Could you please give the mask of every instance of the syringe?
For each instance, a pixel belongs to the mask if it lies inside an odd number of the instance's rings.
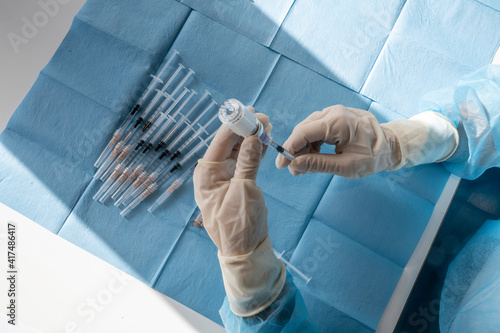
[[[116,201],[115,205],[118,206],[130,195],[132,191],[144,181],[147,177],[147,170],[155,170],[161,163],[163,158],[170,154],[171,149],[191,131],[196,131],[187,118],[193,111],[199,107],[201,103],[210,94],[207,90],[205,93],[183,118],[186,125],[187,126],[176,139],[173,144],[170,144],[161,154],[154,164],[146,167],[142,164],[137,167],[126,182],[121,185],[117,192],[111,196]],[[177,130],[184,123],[179,120],[177,124],[158,145],[155,150],[156,152],[164,146],[167,141]],[[198,124],[200,120],[205,116],[216,103],[213,99],[208,107],[206,107],[193,122],[194,124]],[[127,190],[126,190],[130,185],[134,180],[134,184]],[[159,131],[153,140],[156,141]],[[125,191],[124,195],[121,194]]]
[[[170,94],[170,95],[175,97],[176,93],[183,87],[186,82],[195,72],[191,69],[190,68],[188,72],[184,77],[184,78],[180,81],[176,87]],[[156,111],[151,118],[146,124],[142,131],[144,132],[144,131],[153,123],[151,122],[155,120],[157,113]],[[183,98],[180,98],[176,100],[180,100]],[[187,89],[186,87],[183,88]],[[180,64],[179,64],[180,66],[182,65]]]
[[[133,139],[130,144],[126,146],[115,161],[112,161],[111,166],[108,165],[110,164],[107,160],[100,169],[96,172],[96,176],[100,175],[100,179],[104,181],[108,178],[119,163],[125,163],[126,166],[132,158],[136,155],[137,151],[142,145],[156,129],[158,125],[162,123],[166,119],[169,114],[185,96],[190,91],[185,86],[183,91],[177,99],[175,99],[173,104],[163,114],[161,113],[170,101],[174,95],[170,95],[162,91],[158,92],[163,94],[166,98],[156,110],[138,135],[136,135],[141,137]],[[137,145],[133,150],[133,143],[139,140]],[[182,80],[181,84],[184,84],[187,77]],[[106,167],[108,168],[105,172],[101,171]],[[174,92],[178,91],[177,87]],[[158,118],[161,114],[163,117]],[[186,104],[185,102],[182,107]]]
[[[144,153],[145,153],[154,146],[159,137],[165,133],[174,122],[176,122],[175,118],[179,115],[181,115],[181,120],[183,116],[181,112],[184,108],[189,102],[197,93],[194,89],[189,95],[171,116],[169,114],[172,110],[178,103],[177,101],[165,115],[168,115],[166,121],[158,132],[153,138],[145,147]],[[138,144],[138,147],[142,146],[152,133],[154,131],[150,131],[141,138]],[[180,100],[181,98],[177,99]]]
[[[199,122],[211,109],[216,103],[213,99],[211,102],[200,114],[192,123],[193,124],[199,124]],[[196,129],[192,126],[190,122],[185,122],[186,126],[186,127],[177,138],[176,141],[180,140],[187,135],[190,131],[196,132]],[[160,150],[171,137],[175,132],[171,131],[158,145],[155,149],[155,151],[156,151]],[[166,156],[170,153],[170,149],[165,149],[162,153],[160,159]]]
[[[269,133],[264,130],[262,123],[258,120],[257,116],[239,101],[235,99],[230,99],[223,102],[219,109],[219,119],[225,124],[235,133],[240,136],[245,137],[252,135],[255,135],[259,137],[263,144],[270,146],[290,160],[294,160],[295,156],[273,140]]]
[[[184,66],[179,63],[179,67],[175,72],[161,90],[157,90],[157,92],[153,99],[143,113],[137,120],[134,126],[130,129],[128,133],[120,142],[124,143],[123,144],[121,150],[119,145],[115,146],[110,156],[101,164],[99,168],[96,172],[94,176],[95,179],[99,179],[109,167],[113,162],[115,158],[121,154],[123,149],[129,146],[125,145],[130,141],[132,137],[135,133],[139,124],[142,123],[143,119],[151,112],[158,101],[163,97],[168,96],[167,99],[172,96],[165,93],[166,90],[176,76]],[[148,128],[144,127],[141,133]],[[162,104],[166,102],[164,101]],[[129,153],[125,152],[127,154]]]
[[[162,88],[161,90],[156,89],[157,93],[147,107],[143,114],[139,117],[134,125],[134,128],[137,128],[148,116],[154,108],[156,104],[166,92],[166,90],[171,84],[175,79],[180,72],[181,70],[185,68],[182,64],[178,64],[178,68],[176,70]],[[170,94],[172,97],[176,94],[172,93]],[[176,89],[179,88],[178,86]]]
[[[130,166],[123,169],[123,164],[119,164],[115,169],[111,175],[105,182],[98,191],[92,199],[97,200],[101,203],[104,203],[108,198],[116,189],[119,185],[123,183],[126,179],[130,177],[133,172],[133,168]],[[102,196],[99,200],[99,198],[102,194]]]
[[[163,82],[161,78],[166,70],[174,59],[180,53],[176,50],[173,50],[173,53],[162,68],[158,71],[156,75],[150,74],[151,80],[146,88],[127,117],[122,123],[122,124],[114,133],[111,139],[93,166],[99,167],[112,150],[116,143],[118,143],[127,127],[129,126],[138,110],[140,109],[145,100],[149,98],[154,88],[158,83],[162,84]]]
[[[169,186],[167,190],[162,194],[148,210],[151,214],[158,207],[166,201],[171,194],[184,184],[185,181],[191,177],[197,165],[197,163],[191,167],[185,172]]]
[[[121,174],[126,170],[123,166],[123,164],[119,164],[109,178],[104,182],[96,193],[93,197],[93,199],[102,203],[105,200],[100,199],[101,197],[110,187],[120,174]]]
[[[157,146],[154,151],[157,151],[161,149],[169,138],[172,135],[185,123],[191,123],[189,120],[190,115],[196,110],[197,110],[206,97],[210,96],[210,94],[206,89],[205,92],[199,99],[195,104],[185,115],[181,115],[183,121],[178,121],[177,123],[171,131],[167,134],[166,138],[161,141]],[[159,138],[157,133],[152,141],[157,141]]]
[[[195,139],[199,139],[203,142],[207,141],[207,139],[203,139],[201,136],[204,131],[207,134],[206,128],[212,123],[214,119],[212,119],[208,122],[192,135],[187,141],[182,144],[170,158],[169,160],[162,163],[162,159],[168,155],[164,152],[170,152],[177,144],[177,140],[171,143],[153,164],[151,168],[146,168],[137,178],[130,187],[126,190],[124,194],[115,204],[117,207],[123,203],[126,204],[132,199],[140,193],[141,189],[152,183],[161,172],[157,170],[165,169],[177,158],[183,154]],[[148,178],[147,170],[153,170]]]
[[[305,280],[306,284],[308,284],[312,278],[306,275],[289,262],[285,259],[283,257],[284,251],[281,253],[280,253],[274,249],[273,249],[275,256],[280,260],[284,262],[284,264],[294,272],[298,274],[301,278]]]
[[[153,133],[160,124],[167,120],[170,113],[180,102],[189,91],[189,89],[185,87],[183,91],[170,107],[162,114],[165,116],[158,119],[158,117],[163,109],[163,105],[159,107],[151,119],[145,126],[137,144],[134,150],[138,150]],[[187,99],[179,109],[183,108],[196,92],[193,90],[190,95]]]
[[[211,124],[217,117],[215,114],[206,124],[202,126],[198,124],[200,128],[193,133],[190,138],[181,145],[174,153],[171,157],[168,163],[172,162],[173,160],[182,155],[184,151],[186,151],[190,144],[197,139],[204,140],[201,136],[204,132],[208,135],[207,129]],[[125,193],[125,194],[114,204],[118,206],[134,194],[138,194],[138,192],[133,192],[144,182],[147,177],[147,169],[141,173],[133,184],[129,188]],[[151,168],[154,172],[158,167],[161,163],[161,160],[169,154],[179,143],[183,136],[180,136],[166,148],[158,158]]]
[[[143,170],[152,160],[154,156],[154,152],[147,154],[149,149],[156,143],[157,138],[161,136],[175,120],[178,115],[184,116],[180,113],[186,105],[196,93],[193,89],[191,93],[177,109],[172,116],[168,115],[175,107],[184,96],[188,90],[186,87],[184,91],[171,107],[163,115],[161,112],[160,116],[146,133],[142,137],[135,149],[137,150],[154,131],[164,120],[168,120],[161,127],[153,139],[148,143],[143,151],[139,153],[135,153],[135,157],[125,171],[131,171],[127,174],[122,174],[103,196],[100,201],[104,202],[111,194],[113,199],[117,198],[132,182],[138,176],[137,172],[132,172],[133,169],[138,170]]]
[[[173,98],[172,96],[162,91],[159,92],[164,95],[165,99],[156,110],[153,116],[139,133],[135,137],[128,145],[127,144],[115,160],[111,160],[109,159],[99,168],[94,176],[104,181],[109,177],[119,163],[124,163],[126,166],[130,161],[136,154],[137,147],[134,151],[134,144],[138,139],[141,135],[145,135],[144,132],[149,128],[153,118],[158,116]],[[186,87],[184,91],[178,99],[174,101],[174,105],[189,91]],[[170,112],[172,109],[170,107],[166,113]]]
[[[173,173],[177,170],[181,168],[191,157],[200,151],[204,148],[209,146],[210,140],[215,136],[216,132],[214,133],[201,142],[189,153],[180,161],[173,166],[168,172],[164,172],[169,168],[167,167],[160,173],[161,177],[156,181],[150,183],[142,184],[147,187],[119,214],[124,217],[129,213],[143,201],[143,200],[156,191],[157,188],[170,178]]]
[[[112,197],[113,200],[117,200],[120,196],[130,185],[143,171],[144,170],[144,166],[143,164],[139,164],[136,166],[130,166],[130,169],[133,170],[130,174],[125,175],[125,173],[121,176],[125,177],[121,180],[119,178],[120,186],[111,197]]]
[[[151,111],[161,96],[165,96],[167,98],[156,110],[153,115],[144,126],[139,134],[140,135],[146,131],[153,123],[153,122],[160,113],[166,106],[170,101],[171,97],[175,95],[178,91],[194,73],[194,72],[191,68],[170,95],[165,92],[167,87],[171,84],[181,69],[185,67],[180,63],[178,68],[165,85],[162,90],[158,91],[157,95],[155,97],[144,113],[144,117],[139,117],[139,118],[134,126],[135,129],[144,119]],[[101,167],[94,176],[96,178],[106,179],[109,173],[102,175],[105,172],[101,169],[107,169],[111,162],[107,161],[104,163],[107,164],[106,168]],[[168,114],[183,97],[189,90],[185,87],[184,90],[178,98],[174,100],[174,105],[171,106],[165,114],[169,115]],[[132,129],[123,141],[127,142],[127,140],[135,132]],[[133,142],[138,139],[134,139]],[[137,149],[140,147],[136,147],[136,151]],[[129,152],[124,152],[127,154]]]
[[[198,123],[199,129],[194,132],[191,137],[180,146],[173,154],[170,159],[171,161],[181,155],[186,148],[197,138],[201,139],[201,135],[204,133],[208,135],[207,128],[212,124],[215,119],[217,119],[217,115],[215,115],[210,119],[203,126]],[[180,135],[178,138],[171,143],[159,157],[160,160],[168,155],[173,149],[175,147],[179,144],[182,138]],[[195,128],[192,129],[195,130]]]

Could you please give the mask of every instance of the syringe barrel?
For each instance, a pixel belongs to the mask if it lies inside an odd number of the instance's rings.
[[[148,127],[146,132],[143,132],[139,139],[139,141],[136,147],[135,146],[135,150],[138,150],[149,138],[156,130],[167,118],[163,113],[159,112],[156,117]],[[170,120],[167,121],[170,122]]]
[[[152,142],[158,142],[158,141],[162,136],[168,129],[171,125],[173,121],[169,117],[169,120],[162,125],[162,126],[157,132],[151,141]]]
[[[200,113],[196,119],[191,122],[194,124],[195,124],[199,122],[211,109],[214,105],[217,105],[217,103],[212,99],[209,105]]]
[[[178,51],[174,49],[173,52],[173,53],[169,58],[163,67],[157,71],[157,76],[160,77],[161,77],[166,70],[177,55],[179,55],[179,53]]]
[[[206,138],[197,144],[190,152],[186,154],[178,164],[182,165],[194,155],[200,152],[203,148],[208,147],[210,142],[216,134],[218,132],[214,132]]]
[[[183,151],[187,147],[202,134],[202,130],[198,130],[198,131],[194,133],[191,137],[182,144],[177,151]],[[171,149],[176,145],[177,141],[177,139],[175,142],[170,145]]]
[[[118,189],[112,196],[112,199],[117,200],[120,196],[129,186],[140,174],[144,168],[143,164],[139,164],[133,171],[126,181],[124,181]]]
[[[174,146],[186,135],[192,130],[195,131],[194,127],[190,124],[191,123],[186,122],[186,127],[177,138],[174,142],[169,145],[170,149],[169,150]],[[179,122],[173,130],[168,133],[166,137],[162,140],[161,145],[159,145],[156,149],[157,152],[171,137],[182,123],[183,122]],[[193,125],[199,122],[199,121],[216,103],[216,102],[212,100],[209,106],[206,107],[200,114],[192,123]]]
[[[139,99],[136,104],[136,106],[138,105],[140,106],[144,102],[146,98],[148,98],[150,94],[153,90],[157,83],[158,83],[162,84],[163,82],[159,77],[154,75],[150,74],[151,80]],[[135,111],[133,109],[132,113],[133,115],[138,108],[136,109],[134,106]]]
[[[191,109],[186,113],[186,117],[188,117],[199,107],[206,97],[211,96],[210,91],[209,93],[206,89],[205,92],[199,99]]]
[[[255,134],[262,128],[262,125],[255,114],[251,111],[239,101],[235,99],[230,99],[223,102],[219,109],[219,119],[235,133],[240,136],[245,137]]]
[[[121,153],[124,147],[124,145],[122,141],[120,141],[114,148],[111,153],[107,158],[101,165],[94,175],[95,180],[96,179],[100,179],[101,176],[107,171],[109,167],[120,153]]]
[[[156,184],[152,184],[147,188],[128,205],[120,214],[123,218],[124,217],[129,213],[136,207],[146,198],[151,194],[157,189],[157,185]]]
[[[98,159],[95,163],[94,166],[98,168],[99,168],[111,152],[120,139],[123,133],[123,128],[119,128],[114,132],[113,136],[106,147],[102,152]]]

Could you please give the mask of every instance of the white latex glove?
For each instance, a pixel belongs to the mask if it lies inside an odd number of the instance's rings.
[[[218,256],[222,272],[225,289],[233,313],[241,317],[251,316],[262,311],[272,303],[282,290],[286,276],[285,266],[275,257],[268,234],[267,221],[267,212],[262,191],[256,184],[256,178],[261,159],[267,150],[256,136],[250,136],[243,140],[224,125],[222,125],[203,158],[199,161],[193,177],[196,201],[202,213],[205,227],[209,235],[219,249]],[[269,131],[270,127],[268,116],[257,114],[258,118]]]
[[[407,120],[399,120],[380,125],[373,115],[367,111],[336,105],[312,114],[296,126],[291,135],[283,146],[293,154],[299,155],[292,162],[280,155],[276,158],[276,166],[281,169],[288,165],[292,175],[304,174],[308,172],[330,173],[348,178],[359,178],[374,174],[383,170],[396,170],[400,168],[444,160],[452,155],[458,143],[458,134],[454,126],[443,116],[434,112],[425,112]],[[323,143],[334,145],[336,154],[320,154],[320,148]]]

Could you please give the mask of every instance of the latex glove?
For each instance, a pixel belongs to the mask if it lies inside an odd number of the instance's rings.
[[[312,114],[296,126],[291,135],[283,146],[293,154],[299,155],[291,162],[279,154],[276,160],[276,166],[281,169],[288,165],[293,176],[310,172],[317,172],[330,173],[348,178],[359,178],[374,174],[383,170],[394,170],[419,164],[435,162],[447,158],[453,154],[458,142],[458,134],[454,126],[442,115],[432,112],[426,112],[406,120],[400,120],[380,125],[373,115],[367,111],[336,105]],[[336,154],[321,154],[320,150],[323,143],[334,145]]]
[[[260,312],[266,308],[274,301],[281,291],[285,282],[286,274],[285,266],[275,257],[268,234],[267,221],[267,213],[262,190],[256,186],[256,178],[261,159],[264,155],[266,149],[257,137],[251,136],[243,140],[224,125],[222,125],[203,158],[199,161],[193,177],[196,201],[202,213],[205,227],[209,235],[219,250],[218,255],[225,288],[232,311],[239,316],[251,316]],[[269,119],[266,115],[256,114],[266,129],[270,129]]]

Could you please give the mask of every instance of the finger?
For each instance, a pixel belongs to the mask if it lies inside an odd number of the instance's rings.
[[[233,149],[228,158],[231,159],[236,160],[241,146],[241,142],[238,142],[238,143],[234,145]]]
[[[297,171],[292,168],[291,165],[288,165],[288,169],[290,173],[294,176],[297,176],[305,174],[305,172],[303,173]]]
[[[243,140],[238,156],[234,178],[237,179],[246,179],[255,180],[257,176],[258,168],[259,168],[262,155],[262,144],[259,138],[255,136],[249,136]]]
[[[259,120],[262,124],[265,131],[269,133],[270,133],[272,126],[270,123],[270,121],[268,116],[262,113],[256,113],[256,115]]]
[[[325,137],[327,133],[327,129],[325,125],[322,121],[315,120],[310,122],[305,123],[301,123],[297,125],[290,136],[283,145],[283,147],[295,155],[300,153],[303,149],[308,147],[312,143],[325,141]],[[290,160],[281,155],[279,155],[276,160],[276,167],[280,169],[285,167],[290,164]]]
[[[316,111],[312,113],[308,116],[302,121],[299,123],[308,123],[322,118],[325,117],[325,110],[321,111]]]
[[[272,128],[272,124],[271,124],[268,116],[262,113],[257,113],[256,115],[259,120],[263,125],[264,129],[267,133],[271,133]],[[263,159],[267,151],[268,147],[267,145],[263,145],[262,154],[261,159]]]
[[[266,153],[268,149],[268,146],[266,145],[262,145],[262,151],[261,160],[264,158]]]
[[[235,149],[235,145],[241,142],[244,139],[236,134],[225,125],[221,125],[217,133],[211,143],[204,156],[205,161],[221,162],[225,160],[233,154],[233,150]]]
[[[289,166],[295,173],[301,174],[308,173],[328,173],[342,176],[348,178],[359,178],[359,175],[363,167],[358,163],[358,159],[352,154],[318,154],[313,153],[297,156]]]

